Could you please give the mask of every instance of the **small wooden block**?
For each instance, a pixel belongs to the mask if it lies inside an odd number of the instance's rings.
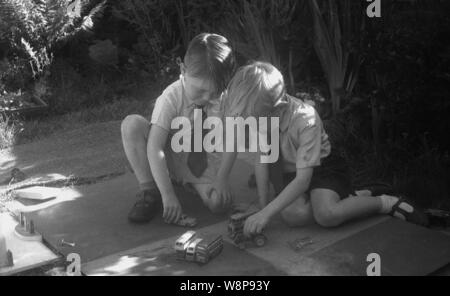
[[[15,197],[18,198],[28,199],[35,200],[43,201],[53,199],[57,197],[61,192],[61,189],[57,188],[50,187],[36,186],[32,186],[34,187],[23,188],[25,189],[20,189],[15,191]]]

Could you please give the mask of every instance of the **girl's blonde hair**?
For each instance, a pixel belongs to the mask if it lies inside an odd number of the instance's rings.
[[[270,64],[265,62],[254,62],[246,66],[240,67],[229,83],[227,91],[227,96],[222,102],[222,110],[225,116],[240,116],[244,117],[253,116],[258,116],[255,111],[256,104],[263,104],[273,109],[275,103],[286,93],[283,76],[277,68]]]

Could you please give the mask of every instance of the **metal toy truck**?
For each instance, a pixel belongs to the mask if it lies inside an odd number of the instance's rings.
[[[262,234],[257,234],[250,237],[245,236],[243,232],[244,224],[247,218],[257,212],[257,210],[252,210],[254,211],[250,211],[242,213],[236,213],[230,216],[228,226],[228,234],[231,239],[239,248],[244,249],[246,248],[248,242],[253,242],[257,247],[261,247],[266,244],[267,238]]]

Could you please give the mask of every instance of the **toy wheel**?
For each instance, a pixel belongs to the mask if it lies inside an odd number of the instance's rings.
[[[260,235],[256,236],[253,240],[257,247],[261,247],[265,245],[266,241],[266,238],[264,236]]]

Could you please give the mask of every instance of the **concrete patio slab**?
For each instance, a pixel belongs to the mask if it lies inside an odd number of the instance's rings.
[[[424,276],[436,271],[450,263],[450,236],[441,232],[431,230],[397,219],[390,219],[360,232],[316,252],[311,256],[318,265],[326,267],[326,272],[331,274],[348,275],[367,275],[367,256],[372,253],[379,254],[381,261],[381,275],[390,276]]]
[[[200,275],[223,276],[230,276],[234,275],[243,276],[256,275],[260,276],[277,275],[286,275],[286,273],[274,265],[261,258],[256,257],[245,251],[241,250],[230,243],[226,236],[226,222],[221,222],[216,224],[196,230],[199,235],[216,234],[222,234],[225,241],[222,253],[205,265],[200,265],[196,263],[177,260],[175,254],[173,247],[174,243],[179,235],[153,242],[130,250],[126,250],[110,256],[89,262],[82,265],[82,272],[87,275],[131,276],[136,275],[146,276],[155,275],[184,275],[195,276]]]
[[[311,256],[320,250],[329,247],[342,240],[352,236],[366,229],[369,229],[392,218],[383,216],[379,216],[347,223],[335,228],[324,228],[316,224],[297,228],[289,228],[279,219],[275,220],[265,232],[265,234],[268,238],[268,242],[264,248],[258,248],[248,249],[247,251],[259,258],[266,260],[289,275],[302,275],[306,276],[315,275],[337,275],[328,272],[326,266],[333,266],[336,262],[331,260],[324,265],[322,261],[316,260]],[[303,245],[297,244],[297,241],[307,241],[308,243]]]
[[[147,275],[300,275],[308,276],[315,275],[323,276],[360,275],[365,276],[368,264],[367,257],[370,253],[379,253],[382,259],[382,275],[427,275],[446,265],[450,260],[448,255],[450,236],[387,217],[374,217],[370,219],[351,222],[337,228],[327,229],[314,225],[301,228],[287,228],[279,219],[273,222],[265,232],[269,242],[262,248],[248,248],[242,251],[232,244],[226,233],[227,225],[226,221],[196,230],[199,234],[222,234],[226,243],[222,253],[206,265],[198,265],[194,263],[176,260],[173,246],[178,236],[167,238],[89,262],[82,266],[83,273],[87,275],[112,275],[116,276]],[[308,238],[312,243],[297,250],[292,248],[290,244],[297,239]],[[382,243],[385,236],[388,243]]]
[[[176,260],[173,246],[178,236],[175,236],[128,250],[84,264],[81,271],[88,275],[113,275],[117,276],[128,275],[323,275],[323,269],[317,269],[315,262],[307,256],[318,250],[332,244],[361,230],[385,221],[387,218],[374,218],[349,224],[335,231],[314,225],[302,228],[288,228],[277,218],[264,233],[268,239],[267,244],[262,248],[249,248],[242,250],[232,244],[231,240],[227,236],[227,220],[195,231],[199,234],[221,234],[225,242],[225,247],[221,254],[206,265],[200,266],[194,263]],[[289,242],[296,238],[305,236],[312,237],[314,241],[312,245],[298,253],[289,247]],[[332,260],[329,264],[333,264]]]

